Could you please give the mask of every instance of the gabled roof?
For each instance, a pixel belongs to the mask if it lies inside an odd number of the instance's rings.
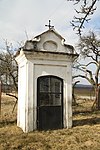
[[[50,28],[50,29],[36,36],[32,39],[25,42],[25,45],[21,48],[23,51],[27,51],[29,52],[31,51],[34,52],[32,51],[36,52],[34,51],[49,53],[63,54],[76,56],[78,54],[75,51],[74,47],[71,45],[69,45],[65,43],[65,39],[57,32],[56,31],[54,28]],[[54,44],[52,49],[51,49],[53,41],[59,42],[58,43],[56,47]],[[49,39],[49,37],[51,41],[49,43],[49,45],[48,45],[48,41],[45,40],[48,40]],[[45,44],[43,43],[46,43],[47,44],[45,49]],[[19,52],[15,55],[19,55],[20,52]],[[48,39],[47,37],[48,35]]]
[[[44,34],[49,32],[53,32],[55,34],[60,38],[61,38],[62,41],[62,39],[65,40],[53,27],[52,29],[50,29],[34,37],[35,38],[33,39],[38,38]]]

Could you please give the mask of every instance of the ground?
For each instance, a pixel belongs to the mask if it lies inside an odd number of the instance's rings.
[[[73,128],[69,129],[52,130],[46,131],[36,131],[28,133],[23,133],[23,132],[20,128],[16,126],[16,110],[12,113],[13,108],[15,100],[15,99],[10,97],[3,94],[2,99],[2,106],[0,120],[0,150],[100,150],[100,111],[91,111],[91,107],[93,103],[93,100],[85,98],[77,98],[77,102],[78,104],[77,106],[73,106]]]

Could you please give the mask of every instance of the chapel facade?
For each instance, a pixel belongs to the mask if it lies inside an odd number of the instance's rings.
[[[54,28],[48,28],[50,29],[46,31],[39,35],[38,35],[31,40],[27,40],[25,44],[19,51],[17,54],[16,59],[18,63],[18,104],[17,121],[17,125],[22,128],[23,132],[27,132],[35,130],[45,130],[52,129],[67,128],[71,128],[72,126],[72,64],[75,58],[78,56],[75,51],[73,46],[69,45],[65,43],[65,39],[57,32],[56,32]]]

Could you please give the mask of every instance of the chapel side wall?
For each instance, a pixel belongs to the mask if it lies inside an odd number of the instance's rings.
[[[34,86],[33,79],[34,78],[33,71],[33,63],[29,61],[27,63],[27,67],[26,65],[27,69],[26,68],[27,72],[26,70],[27,74],[26,79],[27,83],[27,87],[25,88],[27,88],[26,103],[26,128],[25,132],[29,132],[34,130],[34,125],[33,127],[34,123],[34,94],[33,90],[34,92],[33,84]]]
[[[26,63],[23,63],[19,65],[19,74],[18,78],[19,76],[18,85],[18,106],[17,121],[17,126],[21,127],[23,130],[24,131],[25,131],[26,125],[25,126],[26,118],[26,111],[25,113],[26,109],[25,106],[26,108]]]
[[[68,63],[67,72],[67,97],[66,110],[66,118],[67,122],[66,126],[67,128],[71,128],[72,126],[72,63],[70,62]]]

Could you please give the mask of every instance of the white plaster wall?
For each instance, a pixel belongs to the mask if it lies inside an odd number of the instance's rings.
[[[26,84],[26,65],[24,64],[21,66],[19,66],[19,73],[18,88],[18,108],[17,121],[17,125],[23,129],[24,132],[26,130],[26,126],[25,128],[26,125],[25,123],[26,121],[26,117],[25,119],[26,115],[26,108],[25,110],[26,104],[26,88],[25,90]]]
[[[33,74],[33,64],[30,62],[26,60],[24,62],[19,64],[19,73],[18,78],[19,76],[18,85],[18,104],[17,121],[17,126],[21,127],[24,132],[34,131],[33,130],[33,108],[34,110],[33,105],[33,77],[34,79]]]
[[[27,92],[27,99],[26,110],[27,110],[26,114],[27,112],[26,117],[26,132],[33,131],[33,124],[34,120],[33,116],[34,112],[34,104],[33,106],[34,101],[33,96],[34,98],[34,92],[33,94],[34,88],[33,89],[34,84],[33,79],[34,79],[33,70],[33,62],[32,64],[29,60],[27,63],[27,88],[26,86]]]
[[[71,128],[72,126],[72,63],[70,63],[67,68],[67,95],[66,93],[67,97],[66,110],[66,126],[67,128]]]

